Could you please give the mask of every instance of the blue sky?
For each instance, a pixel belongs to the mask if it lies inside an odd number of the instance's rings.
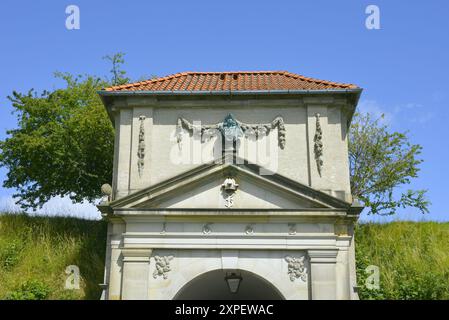
[[[132,78],[154,75],[160,76],[183,71],[264,70],[283,70],[329,80],[354,83],[364,88],[360,103],[360,109],[378,114],[385,113],[387,122],[394,130],[409,131],[412,142],[424,146],[420,177],[413,181],[412,187],[429,189],[428,197],[433,202],[427,220],[449,220],[449,212],[445,204],[448,197],[449,121],[449,47],[447,34],[449,30],[449,2],[445,1],[260,1],[130,1],[126,2],[104,1],[2,1],[0,16],[0,39],[2,46],[0,64],[0,139],[5,138],[5,130],[16,126],[7,97],[13,90],[24,91],[33,88],[38,90],[51,89],[59,85],[52,75],[54,71],[64,71],[79,74],[107,75],[109,66],[101,57],[120,51],[126,53],[126,69]],[[372,3],[380,8],[381,30],[368,30],[365,26],[365,8]],[[80,8],[80,30],[65,29],[66,6],[74,4]],[[401,210],[395,219],[422,219],[414,209]],[[0,189],[0,200],[6,203],[14,190]],[[0,180],[4,179],[6,170],[0,168]],[[95,215],[94,211],[85,206],[80,209]],[[56,206],[68,203],[55,201]]]

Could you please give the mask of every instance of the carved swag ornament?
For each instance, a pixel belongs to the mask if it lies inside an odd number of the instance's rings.
[[[226,141],[234,142],[243,137],[249,138],[250,137],[255,137],[256,139],[269,134],[272,129],[278,128],[278,144],[281,149],[284,149],[286,140],[285,139],[285,127],[283,118],[279,116],[274,119],[271,123],[254,125],[246,124],[235,119],[232,114],[228,114],[223,121],[223,122],[212,125],[195,125],[183,118],[178,118],[176,133],[176,137],[179,148],[182,149],[183,129],[187,131],[192,135],[196,133],[200,134],[202,142],[206,142],[219,133],[224,137]]]

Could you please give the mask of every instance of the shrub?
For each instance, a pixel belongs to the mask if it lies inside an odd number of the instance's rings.
[[[445,299],[448,289],[447,287],[448,283],[448,278],[441,274],[431,273],[418,273],[410,268],[403,268],[403,270],[399,271],[396,279],[398,288],[391,294],[397,299],[412,300],[436,300]]]
[[[8,244],[7,244],[5,248],[0,252],[0,266],[5,269],[8,270],[12,269],[20,260],[20,254],[22,250],[22,247],[19,242],[15,241],[12,242]]]
[[[25,282],[17,289],[9,293],[6,298],[8,300],[43,300],[47,298],[50,294],[50,290],[48,286],[42,282],[37,280],[30,280]]]

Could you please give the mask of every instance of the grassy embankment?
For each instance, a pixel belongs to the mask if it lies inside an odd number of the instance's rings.
[[[106,223],[99,221],[93,221],[62,217],[31,217],[24,215],[0,215],[0,299],[12,298],[17,299],[43,298],[50,299],[96,299],[100,297],[101,291],[98,285],[103,282],[105,247]],[[81,277],[80,290],[65,290],[65,282],[68,276],[65,272],[68,265],[79,265]]]

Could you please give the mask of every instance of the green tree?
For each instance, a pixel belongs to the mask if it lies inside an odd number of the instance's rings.
[[[351,191],[353,196],[363,201],[364,205],[370,209],[368,214],[391,215],[395,213],[397,208],[416,207],[423,213],[427,213],[429,204],[425,196],[426,190],[413,190],[409,189],[397,195],[398,188],[410,184],[412,178],[417,178],[419,170],[418,166],[423,160],[417,158],[421,152],[422,148],[419,144],[411,144],[406,133],[389,132],[388,127],[381,123],[380,119],[375,119],[369,114],[355,114],[350,130],[349,145],[349,153],[351,180]]]
[[[4,187],[17,189],[15,196],[20,206],[24,209],[40,207],[51,198],[55,196],[68,196],[75,202],[86,200],[92,201],[100,196],[99,184],[111,182],[114,138],[112,125],[97,93],[99,89],[110,86],[111,82],[92,76],[75,76],[65,73],[55,73],[56,78],[64,80],[64,87],[51,92],[45,91],[40,94],[33,90],[26,93],[13,92],[8,98],[11,102],[17,117],[17,128],[7,131],[8,137],[0,143],[0,165],[8,168],[7,179],[3,182]],[[121,83],[128,80],[120,69],[124,55],[120,53],[109,57],[112,63],[113,83]]]
[[[110,73],[112,74],[112,78],[109,82],[113,85],[121,85],[129,82],[130,80],[131,79],[126,76],[126,71],[122,70],[121,67],[125,62],[124,57],[125,53],[120,52],[113,55],[107,55],[102,58],[105,60],[109,60],[112,66]]]

